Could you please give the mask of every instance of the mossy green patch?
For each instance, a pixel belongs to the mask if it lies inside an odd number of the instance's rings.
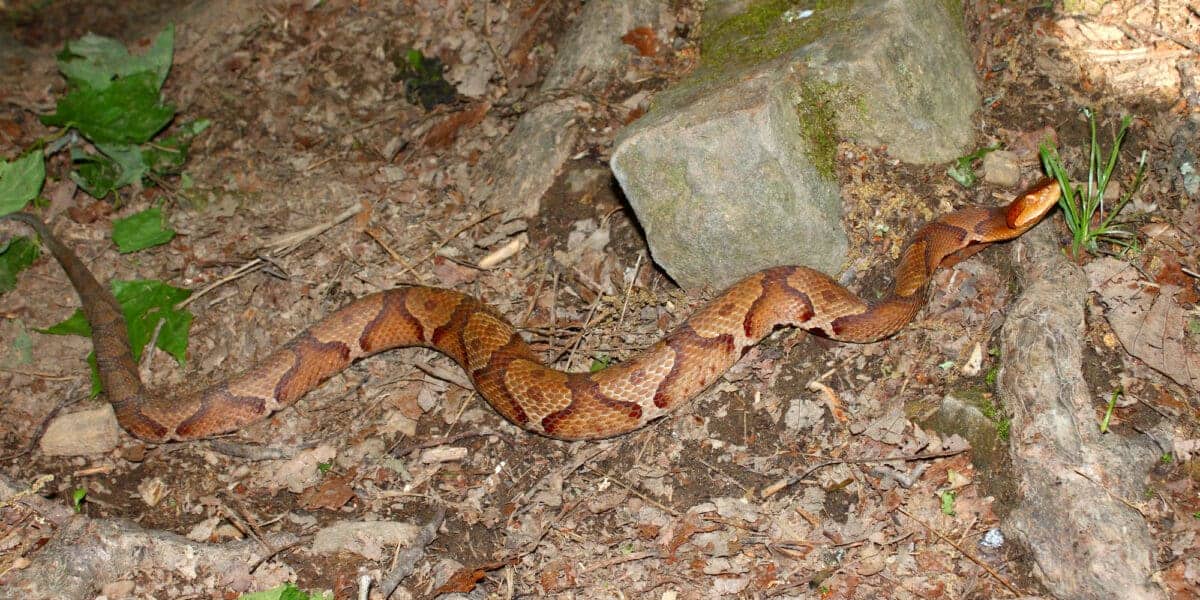
[[[985,418],[994,423],[997,435],[1001,440],[1008,441],[1011,427],[1011,420],[998,405],[993,402],[990,395],[985,390],[978,388],[970,388],[963,390],[955,390],[954,395],[961,400],[978,408]]]
[[[701,78],[706,72],[713,76],[736,69],[769,61],[808,44],[838,25],[840,19],[857,3],[853,0],[822,0],[805,2],[793,0],[751,0],[742,11],[731,15],[719,15],[719,3],[714,3],[704,15],[706,25],[701,46]]]
[[[832,180],[835,176],[837,137],[837,115],[834,107],[839,95],[836,86],[822,82],[806,82],[800,88],[800,100],[796,105],[796,112],[800,130],[807,143],[806,152],[811,163],[822,176]]]

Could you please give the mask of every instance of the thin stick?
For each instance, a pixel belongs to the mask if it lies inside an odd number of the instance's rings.
[[[502,213],[500,210],[495,210],[471,221],[465,224],[448,236],[444,237],[434,248],[421,258],[413,263],[414,266],[419,265],[430,259],[447,244],[452,240],[466,231],[487,220]]]
[[[993,578],[1016,596],[1021,596],[1022,594],[988,565],[981,561],[937,530],[923,521],[913,516],[901,507],[897,507],[897,511],[905,515],[916,522],[953,547],[961,554],[985,570]]]
[[[291,252],[307,241],[317,236],[340,223],[359,213],[362,209],[362,204],[355,204],[330,220],[296,232],[285,234],[266,244],[271,250],[267,255],[271,257],[281,257]],[[268,263],[266,259],[257,257],[244,263],[227,276],[221,278],[198,291],[176,305],[176,308],[183,308],[215,289],[231,281],[235,280],[260,269]]]
[[[641,267],[643,255],[639,251],[635,264],[633,274],[630,281],[625,290],[622,307],[618,321],[618,325],[623,324],[629,301],[630,294],[633,286],[637,279]]]
[[[582,342],[585,336],[590,330],[597,309],[602,299],[601,295],[597,294],[595,301],[593,302],[583,327],[576,337],[575,342],[570,348],[570,353],[566,363],[569,369],[575,359],[575,354]]]
[[[1185,39],[1178,37],[1167,32],[1151,26],[1141,25],[1128,20],[1124,23],[1130,27],[1153,35],[1167,39],[1194,52],[1200,53],[1200,45]]]
[[[957,455],[967,451],[964,449],[921,454],[871,458],[849,459],[835,459],[816,464],[798,476],[782,479],[773,484],[762,489],[759,494],[764,499],[801,481],[817,470],[833,465],[846,464],[868,464],[898,461],[903,461],[907,462],[946,457]]]

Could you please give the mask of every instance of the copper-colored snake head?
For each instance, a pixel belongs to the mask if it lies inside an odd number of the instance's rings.
[[[1023,232],[1039,222],[1054,206],[1059,201],[1061,194],[1061,188],[1056,180],[1051,178],[1043,178],[1023,193],[1008,206],[1006,213],[1006,221],[1009,228]]]

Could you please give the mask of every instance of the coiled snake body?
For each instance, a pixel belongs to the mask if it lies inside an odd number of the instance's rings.
[[[733,285],[636,358],[594,373],[565,373],[543,366],[513,326],[493,309],[471,297],[451,290],[421,286],[403,287],[365,296],[329,315],[243,373],[207,388],[176,396],[151,393],[142,384],[128,344],[124,319],[114,297],[35,215],[21,213],[7,215],[34,227],[66,272],[81,299],[83,311],[91,325],[100,379],[120,424],[132,435],[151,442],[197,439],[234,431],[285,407],[357,359],[392,348],[410,346],[432,347],[450,356],[467,372],[479,393],[504,417],[528,430],[565,440],[611,437],[636,429],[682,405],[715,381],[752,346],[779,326],[797,326],[841,341],[868,342],[890,336],[910,321],[925,301],[930,277],[940,264],[956,262],[991,243],[1017,237],[1037,223],[1057,202],[1059,185],[1044,179],[1003,208],[971,207],[948,213],[925,225],[908,242],[897,265],[893,292],[877,303],[867,303],[822,273],[800,265],[762,270]]]

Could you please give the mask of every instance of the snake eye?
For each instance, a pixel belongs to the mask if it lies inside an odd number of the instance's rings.
[[[1045,215],[1059,199],[1062,190],[1055,179],[1044,178],[1031,187],[1009,205],[1006,214],[1006,223],[1010,229],[1022,229],[1030,227]]]

